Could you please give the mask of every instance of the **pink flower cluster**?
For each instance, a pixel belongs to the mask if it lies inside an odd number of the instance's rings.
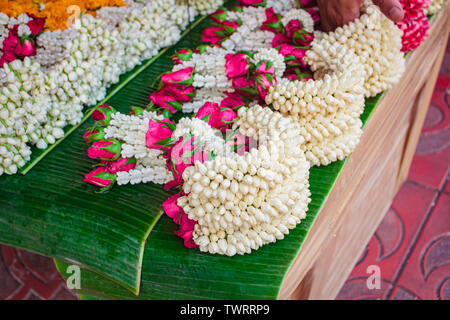
[[[150,101],[161,108],[166,109],[171,113],[174,113],[181,110],[183,103],[191,101],[195,94],[195,89],[192,85],[193,81],[194,71],[194,67],[188,67],[180,70],[162,75],[161,80],[161,88],[156,92],[152,93],[149,97]]]
[[[312,74],[308,69],[304,59],[306,52],[314,38],[314,34],[306,31],[301,20],[296,19],[292,19],[285,27],[281,22],[282,17],[278,14],[274,12],[273,8],[268,8],[266,11],[266,20],[261,27],[261,29],[275,33],[272,43],[272,47],[277,49],[281,55],[285,56],[286,70],[284,75],[291,80],[307,80],[312,78]],[[318,16],[312,8],[308,8],[309,11],[316,23],[318,20]]]
[[[220,45],[221,42],[233,34],[242,23],[227,20],[229,10],[225,8],[221,8],[216,11],[209,16],[214,21],[214,26],[205,29],[202,34],[201,41],[209,43],[212,45]],[[235,7],[230,11],[238,12],[242,11],[242,7]]]
[[[396,24],[403,32],[402,41],[402,51],[405,52],[410,51],[415,49],[426,39],[427,35],[427,31],[429,28],[429,23],[426,15],[424,11],[429,5],[430,0],[400,0],[404,10],[404,19]]]
[[[37,36],[41,33],[44,27],[45,23],[45,18],[38,18],[32,14],[28,16],[32,19],[26,23],[32,34],[20,37],[18,32],[19,28],[18,24],[14,25],[9,31],[8,36],[3,40],[3,44],[2,53],[0,57],[0,68],[6,63],[7,64],[17,59],[23,59],[28,56],[32,56],[36,55],[36,40]]]
[[[101,193],[108,190],[116,183],[116,173],[120,171],[128,171],[135,168],[137,161],[133,158],[121,158],[121,142],[115,139],[105,139],[104,128],[109,124],[111,117],[116,111],[113,107],[104,104],[95,107],[92,113],[92,118],[95,122],[94,126],[88,129],[82,138],[86,141],[91,144],[87,151],[88,158],[100,160],[100,162],[93,171],[85,175],[84,182],[90,183],[101,188]],[[131,114],[137,114],[142,111],[134,108]]]

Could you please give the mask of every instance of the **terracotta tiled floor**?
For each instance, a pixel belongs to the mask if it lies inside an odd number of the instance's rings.
[[[450,155],[450,45],[449,45],[416,152],[408,179],[395,198],[391,207],[338,295],[338,299],[450,299],[450,184],[448,178]],[[67,288],[56,270],[51,259],[6,246],[0,246],[0,299],[76,299],[75,295]],[[372,265],[379,266],[382,279],[380,289],[368,289],[366,283],[368,278],[367,267]]]

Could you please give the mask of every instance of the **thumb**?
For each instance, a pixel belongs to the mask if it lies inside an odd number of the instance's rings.
[[[402,20],[404,16],[404,12],[402,6],[398,0],[373,0],[374,4],[376,4],[380,9],[386,17],[387,17],[394,22],[398,22]]]

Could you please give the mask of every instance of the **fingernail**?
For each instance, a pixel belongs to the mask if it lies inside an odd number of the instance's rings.
[[[403,19],[403,10],[397,6],[393,6],[389,11],[388,14],[390,19],[396,22],[397,22]]]

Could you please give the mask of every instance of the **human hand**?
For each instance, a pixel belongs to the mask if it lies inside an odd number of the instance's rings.
[[[332,31],[339,27],[357,19],[360,15],[360,7],[364,0],[317,0],[318,3],[322,26],[325,31]],[[404,13],[399,0],[373,0],[373,3],[379,6],[380,10],[392,21],[397,22],[403,19]]]

